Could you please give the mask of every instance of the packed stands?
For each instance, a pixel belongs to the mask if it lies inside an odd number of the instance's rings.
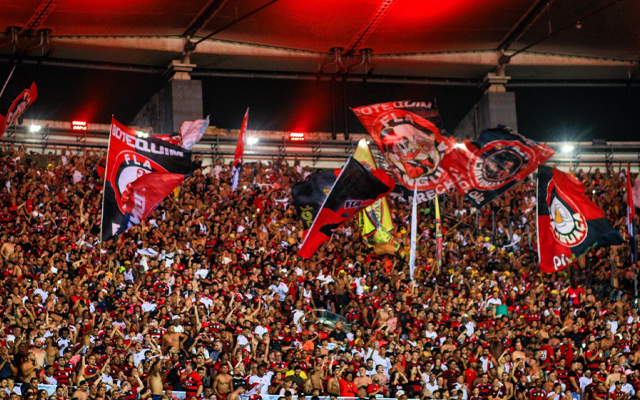
[[[370,397],[473,400],[544,399],[628,400],[640,390],[639,319],[634,299],[637,265],[629,265],[627,246],[597,249],[572,268],[553,274],[541,275],[536,264],[535,181],[529,178],[477,213],[454,192],[442,200],[445,258],[442,270],[435,271],[434,213],[429,202],[420,205],[417,277],[414,283],[408,277],[408,263],[400,256],[375,256],[362,242],[352,220],[309,261],[295,257],[303,229],[289,198],[290,185],[306,178],[312,170],[283,160],[245,165],[238,191],[230,192],[230,166],[215,163],[196,172],[144,222],[114,240],[99,244],[104,153],[45,155],[29,153],[17,145],[1,150],[2,193],[0,267],[2,273],[0,343],[0,396],[10,400],[94,400],[173,399],[179,391],[188,399],[233,400],[240,398]],[[626,232],[625,171],[612,167],[606,170],[580,170],[575,173],[617,229]],[[410,204],[390,199],[398,235],[408,247]],[[323,317],[329,311],[342,317],[331,321]]]

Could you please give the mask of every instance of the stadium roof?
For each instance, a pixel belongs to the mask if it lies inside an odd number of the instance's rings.
[[[205,38],[190,55],[190,62],[204,69],[239,73],[249,71],[314,74],[325,64],[333,60],[330,48],[341,47],[340,60],[344,67],[353,66],[352,74],[362,74],[372,68],[372,64],[358,65],[363,49],[371,49],[370,61],[377,66],[375,76],[456,78],[477,80],[496,69],[503,54],[508,56],[528,46],[534,45],[511,58],[505,68],[506,74],[517,80],[629,80],[635,76],[640,58],[640,2],[635,0],[366,0],[193,0],[186,1],[154,0],[4,0],[0,17],[0,31],[15,26],[17,33],[32,35],[30,56],[42,55],[49,50],[48,41],[55,51],[48,56],[46,62],[95,67],[123,67],[156,71],[164,69],[182,54],[187,40],[193,43]],[[38,33],[44,29],[51,29],[44,38],[45,45],[38,47]],[[11,55],[14,46],[6,45],[0,49],[0,54]],[[329,64],[324,71],[335,72],[336,64]],[[8,31],[0,43],[8,43],[11,35]],[[23,39],[20,45],[29,46]]]

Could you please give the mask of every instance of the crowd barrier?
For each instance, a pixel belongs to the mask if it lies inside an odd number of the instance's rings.
[[[54,395],[57,387],[56,385],[46,385],[40,384],[38,389],[47,391],[49,396]],[[186,393],[181,391],[172,391],[173,396],[173,400],[184,400],[186,397]],[[276,395],[261,395],[262,400],[276,400],[284,396]],[[337,397],[338,400],[358,400],[358,397]],[[394,398],[377,397],[377,400],[398,400]],[[330,396],[319,396],[319,400],[330,400]],[[246,395],[240,397],[244,400],[247,400],[252,396]],[[306,396],[303,400],[311,400],[311,396]],[[292,397],[297,400],[300,398],[297,396]],[[410,400],[418,400],[416,399],[407,399]]]

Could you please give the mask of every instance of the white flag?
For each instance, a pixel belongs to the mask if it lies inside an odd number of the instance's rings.
[[[180,141],[179,145],[183,148],[189,150],[201,139],[209,125],[209,116],[207,116],[206,119],[202,119],[191,121],[185,121],[181,124],[180,131]]]

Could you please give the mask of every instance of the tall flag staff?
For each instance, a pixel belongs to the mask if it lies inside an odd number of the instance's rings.
[[[395,188],[395,180],[382,169],[369,170],[351,155],[342,169],[333,171],[334,178],[332,183],[329,175],[323,172],[311,175],[308,180],[294,185],[291,191],[293,199],[299,215],[308,228],[305,232],[305,237],[298,251],[298,256],[307,259],[311,258],[322,244],[329,241],[334,231],[358,212],[373,204],[385,196]]]
[[[436,261],[437,268],[435,272],[439,274],[442,266],[443,250],[443,238],[441,224],[440,208],[439,203],[438,197],[436,194],[435,201],[435,226],[436,248]]]
[[[633,197],[633,190],[631,182],[630,167],[628,163],[627,168],[627,226],[629,237],[629,244],[631,252],[631,262],[634,263],[637,261],[637,249],[635,220],[635,209]]]
[[[249,108],[247,108],[241,127],[234,158],[232,172],[232,179],[231,188],[234,192],[238,185],[243,162],[245,141],[246,137],[247,126],[248,122]]]
[[[416,259],[417,237],[417,195],[418,185],[414,182],[413,199],[412,205],[411,228],[410,253],[410,260],[409,264],[410,270],[410,278],[413,282],[414,278],[415,265]]]
[[[101,224],[101,241],[105,241],[126,231],[148,217],[165,197],[169,195],[185,178],[193,173],[192,152],[169,142],[131,129],[112,118],[106,161]]]
[[[635,208],[633,196],[633,188],[631,182],[630,165],[628,162],[627,169],[627,186],[626,190],[627,194],[627,228],[629,237],[630,257],[632,264],[637,262],[637,244],[635,218]],[[638,291],[637,288],[637,274],[634,274],[634,298],[637,306]]]

